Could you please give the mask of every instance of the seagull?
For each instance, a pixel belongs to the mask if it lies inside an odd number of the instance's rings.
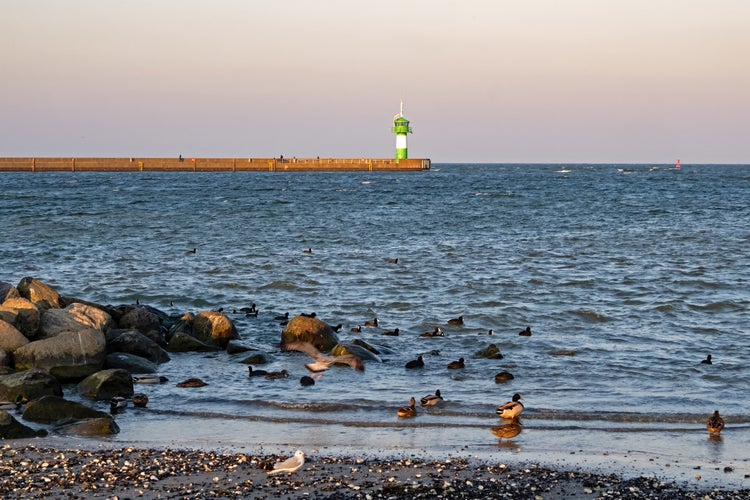
[[[293,456],[281,462],[274,464],[273,469],[266,472],[270,475],[282,472],[286,472],[290,474],[295,472],[302,467],[304,463],[304,459],[305,455],[303,451],[297,450]]]
[[[337,356],[328,356],[320,352],[315,346],[308,342],[298,341],[283,343],[280,348],[284,351],[296,351],[304,353],[313,358],[315,362],[304,365],[310,372],[318,372],[327,370],[331,365],[338,364],[346,364],[358,371],[365,371],[365,366],[361,359],[357,356],[352,354],[348,354]]]
[[[708,430],[711,435],[718,436],[725,425],[723,418],[719,414],[717,409],[713,414],[708,420],[706,426]]]
[[[523,399],[520,394],[516,393],[513,397],[511,402],[508,402],[496,408],[496,412],[500,417],[510,419],[516,417],[521,414],[524,409],[524,405],[519,401]]]

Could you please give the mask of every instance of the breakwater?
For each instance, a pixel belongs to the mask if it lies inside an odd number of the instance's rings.
[[[112,158],[90,157],[77,158],[71,157],[0,157],[0,172],[7,171],[47,172],[64,171],[79,172],[86,171],[121,172],[128,171],[173,171],[177,172],[240,171],[269,171],[273,172],[300,171],[410,171],[429,170],[431,163],[429,159],[313,158],[200,158],[196,157],[186,158]]]

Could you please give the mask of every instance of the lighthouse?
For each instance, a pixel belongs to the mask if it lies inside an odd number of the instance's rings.
[[[408,133],[412,133],[412,129],[409,125],[409,121],[403,116],[403,101],[401,101],[400,108],[400,112],[394,116],[393,126],[390,131],[396,134],[396,159],[408,159],[407,136]]]

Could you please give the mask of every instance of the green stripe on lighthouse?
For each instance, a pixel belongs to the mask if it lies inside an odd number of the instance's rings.
[[[409,125],[409,121],[403,117],[403,102],[401,102],[400,112],[394,116],[393,126],[390,131],[396,134],[396,159],[408,159],[407,134],[412,133],[412,129]]]

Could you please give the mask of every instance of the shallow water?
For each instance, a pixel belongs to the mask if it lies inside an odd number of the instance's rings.
[[[117,417],[124,431],[115,440],[150,440],[142,431],[154,427],[154,441],[164,440],[164,423],[185,421],[220,429],[228,443],[242,442],[254,421],[283,435],[257,435],[260,441],[284,443],[283,429],[313,429],[300,439],[339,433],[343,421],[347,440],[398,448],[441,446],[419,440],[419,432],[453,443],[453,437],[478,450],[498,447],[488,429],[498,423],[493,409],[517,391],[525,397],[525,430],[517,440],[541,451],[573,434],[583,443],[644,444],[645,449],[697,460],[705,451],[705,419],[716,408],[727,418],[730,437],[714,458],[726,461],[747,460],[733,443],[748,443],[749,319],[750,168],[746,166],[669,166],[623,165],[562,165],[437,165],[427,173],[5,173],[0,176],[0,211],[4,227],[0,241],[0,280],[16,283],[25,276],[36,276],[65,294],[103,303],[147,303],[173,314],[225,307],[246,343],[270,354],[269,370],[288,369],[293,376],[284,380],[249,379],[240,354],[179,354],[161,368],[171,383],[160,386],[138,386],[152,398],[147,412],[131,410]],[[342,341],[360,338],[383,349],[383,364],[369,362],[363,375],[344,367],[328,370],[311,389],[299,386],[305,355],[278,352],[280,327],[274,316],[313,311],[330,325],[343,324]],[[446,403],[407,423],[396,420],[395,409],[440,388]],[[476,359],[472,355],[492,342],[502,349],[503,360]],[[203,389],[176,389],[173,383],[196,375],[210,384]],[[230,312],[254,302],[262,311],[257,319]],[[419,354],[425,355],[425,369],[407,372],[402,366]],[[348,332],[377,315],[381,328],[363,328],[361,335]],[[439,325],[447,336],[428,340],[417,336]],[[506,369],[516,377],[506,384],[494,384],[494,374]],[[446,370],[447,362],[465,356],[465,370]],[[447,326],[447,319],[464,315],[464,327]],[[400,337],[384,337],[381,332],[399,327]],[[710,366],[699,364],[710,352],[715,362]],[[532,337],[517,336],[529,324]],[[128,422],[139,418],[138,433]]]

